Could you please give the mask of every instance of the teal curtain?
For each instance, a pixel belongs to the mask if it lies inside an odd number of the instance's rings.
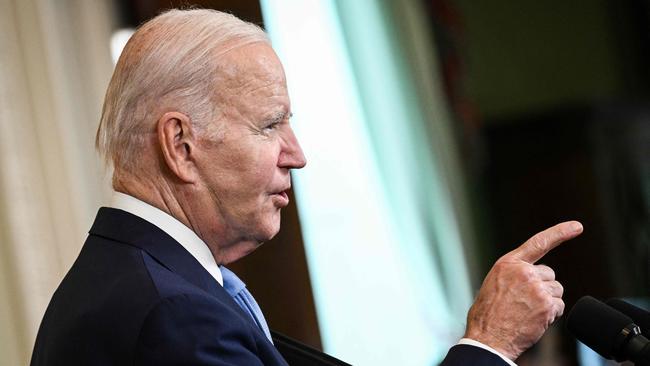
[[[429,277],[441,282],[452,313],[462,317],[471,301],[469,277],[464,256],[463,241],[472,241],[469,219],[467,214],[462,176],[444,97],[441,92],[433,40],[420,2],[407,0],[398,2],[358,1],[336,0],[338,13],[364,111],[366,126],[371,137],[374,154],[379,164],[386,193],[403,236],[417,236],[406,241],[404,245],[414,243],[408,251],[412,253],[414,262],[421,260],[419,274],[425,273],[429,269],[437,272]]]
[[[465,207],[463,182],[443,97],[440,93],[434,50],[420,3],[415,0],[400,1],[398,5],[368,0],[268,0],[262,2],[266,27],[286,69],[295,118],[292,123],[308,159],[308,167],[294,174],[295,189],[323,343],[326,351],[354,364],[369,365],[434,365],[462,335],[466,312],[472,300],[465,246],[471,247],[471,237]]]

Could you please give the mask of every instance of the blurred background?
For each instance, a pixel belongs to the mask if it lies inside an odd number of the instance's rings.
[[[206,1],[133,0],[0,0],[0,365],[27,365],[40,321],[50,297],[78,253],[98,207],[109,202],[110,177],[92,146],[105,90],[120,49],[137,26],[170,6],[196,6],[227,11],[266,28],[286,69],[294,115],[292,122],[310,163],[294,175],[294,198],[284,213],[281,234],[253,254],[232,265],[257,298],[272,328],[356,365],[436,365],[463,333],[466,313],[485,274],[496,259],[542,229],[571,218],[583,222],[585,234],[550,253],[541,261],[553,267],[564,286],[567,309],[587,293],[599,298],[623,297],[644,303],[650,293],[650,0],[503,1],[435,0],[240,0]],[[603,361],[583,348],[566,332],[562,318],[517,362],[521,365],[603,365]]]

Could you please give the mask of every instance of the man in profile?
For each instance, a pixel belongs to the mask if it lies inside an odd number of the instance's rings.
[[[224,266],[254,250],[279,232],[281,209],[287,205],[291,170],[303,168],[307,162],[289,123],[291,110],[283,68],[262,29],[219,11],[195,10],[170,10],[145,23],[130,39],[117,64],[106,94],[96,147],[114,169],[112,184],[115,191],[110,207],[101,207],[79,256],[53,296],[40,327],[32,358],[32,365],[272,365],[300,364],[325,365],[344,363],[281,338],[274,339],[256,302],[240,280]],[[549,267],[533,264],[552,248],[582,232],[579,222],[567,222],[543,231],[497,261],[486,278],[469,313],[465,337],[450,350],[442,365],[508,365],[538,340],[549,325],[563,313],[562,288]]]

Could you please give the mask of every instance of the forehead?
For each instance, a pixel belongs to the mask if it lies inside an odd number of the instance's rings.
[[[255,92],[258,88],[286,89],[286,83],[284,71],[278,58],[272,48],[267,43],[254,43],[232,49],[222,55],[221,66],[219,71],[221,84],[226,88],[222,90],[232,92]]]
[[[290,105],[283,68],[275,53],[267,43],[255,43],[232,49],[226,53],[220,61],[222,66],[217,79],[216,91],[222,117],[232,122],[237,121],[245,121],[259,123],[275,118],[280,115],[287,115],[290,110]]]

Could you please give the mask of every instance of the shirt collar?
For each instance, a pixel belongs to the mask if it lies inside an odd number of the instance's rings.
[[[111,200],[111,207],[125,211],[135,215],[149,222],[162,230],[174,239],[190,253],[215,279],[219,284],[223,286],[223,277],[221,271],[207,245],[197,234],[175,218],[163,211],[132,196],[119,192],[113,192]]]

